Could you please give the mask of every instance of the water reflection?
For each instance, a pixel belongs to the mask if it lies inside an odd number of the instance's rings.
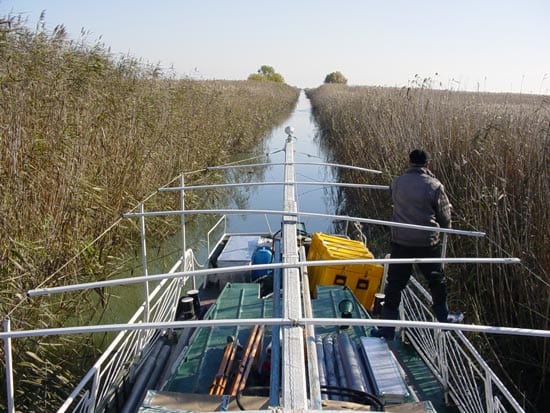
[[[324,149],[318,143],[318,128],[311,113],[311,106],[310,102],[302,91],[295,109],[291,116],[279,127],[274,129],[269,135],[264,138],[264,152],[270,154],[265,162],[280,163],[284,162],[284,152],[282,151],[286,137],[284,130],[286,126],[292,126],[295,131],[295,162],[326,162],[327,156]],[[332,191],[321,186],[302,185],[297,188],[297,197],[298,211],[302,211],[322,213],[330,213],[334,212]],[[253,187],[248,190],[248,209],[269,209],[280,210],[284,209],[282,196],[283,186],[268,186],[266,187]],[[312,165],[295,165],[296,181],[318,182],[323,181],[333,181],[333,169]],[[230,229],[234,231],[262,230],[266,228],[266,218],[262,216],[249,216],[245,218],[239,217],[230,217]],[[308,232],[323,231],[330,231],[330,225],[324,220],[305,216],[301,221],[305,223]],[[284,167],[280,165],[275,165],[264,168],[264,181],[284,181]],[[273,215],[267,218],[271,229],[277,231],[280,227],[280,216]]]

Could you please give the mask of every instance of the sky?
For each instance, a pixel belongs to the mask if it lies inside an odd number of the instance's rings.
[[[272,66],[291,85],[303,88],[317,87],[322,84],[327,74],[338,70],[347,78],[349,85],[385,86],[398,87],[419,85],[425,78],[433,88],[472,91],[550,94],[550,0],[544,0],[437,0],[271,0],[160,0],[154,1],[132,0],[96,0],[92,1],[46,0],[0,0],[0,16],[21,14],[28,19],[28,26],[34,28],[41,12],[45,10],[45,25],[51,31],[58,23],[65,26],[71,38],[79,39],[82,29],[88,32],[87,38],[90,43],[100,40],[115,56],[127,54],[153,64],[158,64],[168,72],[172,67],[177,77],[243,80],[264,65]]]

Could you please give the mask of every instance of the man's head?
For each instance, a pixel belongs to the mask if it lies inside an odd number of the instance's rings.
[[[415,149],[409,153],[409,161],[412,166],[426,166],[430,159],[429,154],[425,151],[421,149]]]

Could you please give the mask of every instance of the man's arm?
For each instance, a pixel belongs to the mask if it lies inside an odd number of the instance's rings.
[[[441,186],[437,192],[436,197],[436,210],[435,208],[436,215],[436,219],[439,224],[441,228],[451,228],[451,211],[452,207],[446,194],[443,186]]]

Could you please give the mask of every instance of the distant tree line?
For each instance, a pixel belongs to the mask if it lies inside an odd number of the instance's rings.
[[[249,75],[248,80],[265,81],[271,81],[279,83],[285,83],[283,76],[279,73],[275,72],[275,69],[271,66],[266,65],[262,65],[258,71]]]
[[[330,73],[326,75],[324,82],[325,84],[329,83],[338,84],[347,84],[347,79],[341,72],[337,71]]]
[[[274,67],[267,65],[262,65],[257,71],[256,73],[253,73],[248,76],[248,80],[259,81],[271,81],[279,83],[285,83],[283,76],[275,71]],[[326,75],[324,82],[325,84],[329,83],[336,84],[342,84],[347,85],[348,79],[339,71],[335,71]]]

